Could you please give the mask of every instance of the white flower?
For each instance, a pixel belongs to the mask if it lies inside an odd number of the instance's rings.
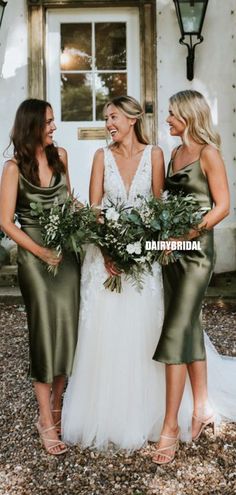
[[[119,218],[119,213],[114,209],[116,208],[109,208],[105,213],[105,215],[108,221],[109,220],[116,222]]]
[[[129,254],[133,254],[134,252],[134,245],[130,243],[126,246],[126,250]]]
[[[141,244],[138,240],[137,242],[133,243],[129,243],[126,247],[126,251],[130,254],[132,254],[134,253],[138,255],[141,254],[142,249]]]
[[[161,199],[164,201],[168,199],[169,193],[169,192],[170,191],[166,190],[164,191],[163,191],[161,195]]]
[[[147,260],[146,260],[145,256],[141,256],[140,258],[135,258],[135,261],[141,264],[145,264]]]

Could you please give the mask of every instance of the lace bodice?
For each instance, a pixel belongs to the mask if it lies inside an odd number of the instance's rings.
[[[152,145],[147,145],[143,152],[142,156],[139,163],[133,178],[128,193],[126,190],[124,183],[113,155],[111,151],[108,147],[104,147],[104,188],[103,205],[104,207],[108,206],[111,202],[116,204],[118,202],[128,206],[138,206],[142,200],[137,196],[149,197],[152,191],[152,170],[151,155]]]

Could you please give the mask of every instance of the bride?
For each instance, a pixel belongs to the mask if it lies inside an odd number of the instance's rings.
[[[110,260],[104,260],[100,250],[93,246],[89,246],[83,265],[81,287],[81,307],[79,329],[79,336],[72,375],[65,395],[62,418],[63,422],[64,441],[74,444],[79,443],[84,447],[93,446],[99,449],[106,448],[111,442],[120,448],[130,449],[138,449],[149,439],[157,440],[163,417],[165,395],[164,366],[153,361],[152,356],[161,331],[163,316],[163,295],[161,269],[156,263],[152,274],[146,274],[143,290],[139,292],[130,282],[122,279],[122,293],[109,292],[103,285],[109,274],[115,274],[116,270]],[[158,147],[149,145],[144,132],[143,111],[140,105],[134,98],[127,96],[115,97],[106,105],[105,112],[106,127],[112,139],[111,146],[97,151],[94,158],[90,186],[90,204],[107,206],[110,200],[115,202],[119,201],[128,206],[140,206],[140,195],[147,197],[151,194],[159,196],[164,184],[164,164],[162,150]]]

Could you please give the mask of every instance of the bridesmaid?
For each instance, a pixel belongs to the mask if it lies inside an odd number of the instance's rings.
[[[70,186],[67,165],[67,154],[64,149],[55,147],[53,140],[53,134],[56,129],[52,107],[48,102],[36,99],[29,99],[22,102],[17,111],[11,138],[14,150],[13,158],[6,162],[2,176],[0,200],[0,226],[18,245],[18,269],[19,283],[26,308],[29,331],[30,363],[29,375],[33,382],[39,409],[39,418],[36,425],[44,447],[49,454],[58,455],[64,453],[67,449],[64,443],[59,439],[61,406],[61,399],[66,378],[71,372],[77,336],[79,300],[80,267],[74,255],[68,254],[63,255],[63,259],[59,259],[54,251],[43,247],[39,225],[30,212],[30,202],[40,202],[49,210],[56,197],[60,204],[66,199]],[[53,277],[47,270],[44,263],[55,265],[60,264],[57,276]],[[16,212],[21,228],[13,222]]]
[[[167,265],[164,269],[165,317],[161,336],[154,355],[154,360],[166,363],[166,412],[160,441],[153,461],[158,464],[166,464],[174,459],[179,437],[178,414],[184,390],[187,372],[189,375],[193,396],[192,437],[195,441],[200,435],[205,426],[214,422],[214,414],[208,402],[206,358],[204,340],[200,322],[201,304],[213,270],[214,262],[213,235],[213,227],[229,214],[229,193],[225,169],[220,150],[220,138],[213,129],[209,107],[203,95],[196,91],[186,89],[170,97],[169,114],[167,121],[170,127],[170,134],[181,138],[182,144],[173,151],[167,174],[165,188],[176,193],[180,191],[193,194],[201,205],[209,210],[205,215],[203,220],[199,227],[207,230],[199,238],[201,245],[201,251],[189,251],[175,263]],[[198,231],[192,229],[188,236],[189,241],[199,235]]]

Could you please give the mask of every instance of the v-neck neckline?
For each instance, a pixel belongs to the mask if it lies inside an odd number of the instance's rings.
[[[109,151],[111,155],[113,161],[114,167],[121,183],[127,198],[128,199],[135,180],[141,168],[147,147],[149,146],[147,145],[146,145],[143,151],[140,159],[137,166],[130,183],[128,190],[126,189],[123,177],[122,176],[113,153],[112,152],[110,148],[109,147]]]

